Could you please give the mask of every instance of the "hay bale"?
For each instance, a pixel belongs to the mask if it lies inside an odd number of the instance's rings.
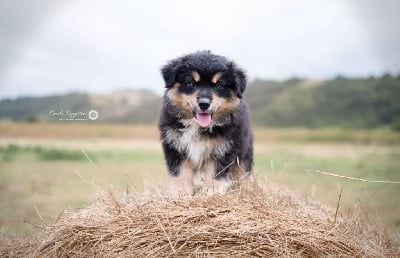
[[[253,256],[324,257],[329,256],[360,257],[366,256],[370,257],[399,256],[398,252],[383,234],[362,225],[358,219],[341,217],[333,224],[334,212],[323,207],[315,205],[310,205],[284,190],[270,186],[262,190],[257,184],[253,183],[223,196],[217,195],[197,195],[193,197],[183,196],[176,198],[154,194],[139,193],[116,197],[112,194],[103,194],[98,202],[83,210],[63,215],[55,224],[45,227],[43,233],[34,238],[8,244],[0,252],[0,257],[24,257],[28,256],[39,257],[124,257],[145,256],[156,257],[163,256],[186,257],[208,256],[217,257],[236,256]]]

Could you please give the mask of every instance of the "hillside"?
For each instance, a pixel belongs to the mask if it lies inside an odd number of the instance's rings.
[[[275,127],[308,127],[312,128],[329,127],[354,128],[367,128],[388,127],[400,130],[400,77],[394,77],[387,74],[377,78],[350,78],[338,77],[334,79],[325,81],[319,80],[294,79],[282,81],[255,80],[249,84],[245,97],[251,109],[253,123],[258,126]],[[159,112],[161,97],[148,91],[123,90],[103,95],[94,95],[82,93],[74,93],[62,96],[35,97],[28,97],[11,100],[7,99],[0,101],[0,120],[29,121],[40,121],[51,122],[60,121],[60,118],[69,118],[72,114],[87,121],[87,113],[94,108],[99,114],[99,119],[89,122],[110,123],[131,123],[152,124],[156,123]]]
[[[86,121],[104,123],[140,123],[147,124],[156,122],[160,104],[160,97],[148,91],[119,90],[108,94],[97,94],[75,93],[57,96],[35,97],[30,97],[18,98],[14,100],[7,99],[0,101],[0,120],[26,121],[51,122],[57,122],[66,120],[78,122],[84,122]],[[87,120],[89,110],[96,110],[100,116],[95,120]]]
[[[309,127],[313,128],[328,127],[361,128],[374,128],[386,126],[399,130],[400,126],[400,78],[386,75],[379,78],[353,79],[340,77],[327,81],[315,81],[294,79],[282,82],[266,81],[255,81],[250,85],[246,95],[252,114],[253,121],[257,126],[280,127]]]

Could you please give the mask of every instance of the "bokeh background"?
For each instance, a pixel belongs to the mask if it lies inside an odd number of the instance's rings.
[[[171,59],[184,54],[206,49],[233,59],[248,72],[249,84],[245,97],[250,107],[255,128],[255,173],[259,176],[286,186],[313,205],[336,206],[342,185],[341,213],[355,212],[371,223],[398,233],[400,226],[399,184],[368,183],[305,173],[304,170],[316,170],[373,180],[400,181],[400,30],[399,2],[394,0],[282,1],[208,1],[159,0],[141,1],[32,1],[16,0],[0,2],[0,232],[8,237],[24,237],[38,230],[31,224],[54,221],[63,210],[84,207],[95,200],[97,188],[129,192],[134,190],[153,189],[166,183],[167,178],[156,126],[163,88],[160,67]]]

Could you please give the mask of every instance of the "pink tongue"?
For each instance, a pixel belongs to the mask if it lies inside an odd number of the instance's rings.
[[[198,113],[196,116],[197,121],[200,126],[203,127],[208,127],[210,125],[211,121],[211,114],[207,113]]]

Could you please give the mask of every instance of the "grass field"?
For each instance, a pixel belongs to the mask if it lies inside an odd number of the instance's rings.
[[[55,221],[63,209],[75,209],[86,206],[96,199],[96,188],[130,191],[152,188],[165,184],[168,179],[155,126],[55,124],[28,124],[0,123],[0,232],[10,236],[24,237],[31,234],[36,230],[31,224]],[[355,207],[373,222],[391,229],[400,230],[400,184],[368,183],[306,173],[305,170],[320,170],[343,175],[375,180],[400,181],[400,134],[387,130],[363,131],[359,130],[325,129],[312,130],[302,129],[264,129],[256,128],[255,133],[255,167],[254,171],[257,176],[283,184],[309,201],[336,207],[341,185],[343,190],[340,208],[343,213],[351,212]]]

